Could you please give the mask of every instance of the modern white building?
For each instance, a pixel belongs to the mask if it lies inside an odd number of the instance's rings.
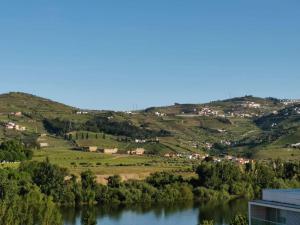
[[[249,225],[300,225],[300,189],[281,189],[277,190],[273,189],[267,189],[263,191],[262,200],[258,200],[249,202]]]

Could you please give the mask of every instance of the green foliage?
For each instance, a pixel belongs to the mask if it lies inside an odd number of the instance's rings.
[[[218,163],[204,162],[195,170],[200,179],[196,182],[194,192],[195,197],[202,200],[217,199],[225,199],[230,196],[234,196],[252,198],[255,196],[260,196],[261,190],[267,188],[291,188],[300,186],[299,172],[300,166],[299,162],[293,162],[295,163],[287,162],[283,163],[277,160],[276,162],[249,164],[243,167],[241,167],[233,163],[223,163],[225,162]]]
[[[153,186],[157,188],[163,187],[169,184],[178,183],[182,183],[183,181],[183,180],[182,176],[175,175],[167,172],[158,172],[160,173],[155,173],[150,175],[147,179],[146,181]]]
[[[51,198],[43,195],[36,189],[32,189],[29,193],[22,197],[18,196],[14,196],[13,198],[8,199],[0,200],[0,223],[3,225],[26,225],[33,224],[50,225],[48,224],[55,225],[62,225],[62,220],[59,211],[55,205],[52,201]]]
[[[246,216],[240,215],[236,215],[232,220],[230,223],[230,225],[248,225],[248,221]]]
[[[11,140],[13,141],[9,141],[3,142],[0,146],[0,162],[3,161],[13,162],[16,161],[22,161],[26,159],[31,159],[33,154],[32,150],[26,149],[22,143],[18,141],[15,141]]]
[[[208,220],[204,220],[200,225],[214,225],[214,221],[213,220],[209,220],[208,222]]]
[[[57,225],[61,225],[62,223],[61,217],[59,211],[56,206],[52,201],[52,197],[42,194],[37,186],[33,184],[31,179],[30,174],[14,170],[0,169],[0,225],[12,225],[37,224],[46,225],[50,224]]]
[[[64,192],[64,186],[65,182],[64,179],[67,174],[66,170],[59,167],[50,163],[47,159],[45,162],[41,162],[37,163],[38,162],[30,163],[25,163],[20,166],[20,170],[31,174],[33,182],[41,189],[42,193],[43,193],[49,196],[52,196],[53,198],[56,202],[60,202],[63,198]]]
[[[108,177],[107,181],[108,181],[107,185],[112,188],[117,188],[121,186],[121,177],[119,175],[116,175]]]

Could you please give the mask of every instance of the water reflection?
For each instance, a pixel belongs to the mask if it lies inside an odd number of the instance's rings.
[[[129,207],[121,206],[100,206],[76,208],[63,208],[61,209],[65,225],[133,225],[137,224],[148,225],[175,225],[195,225],[200,224],[204,220],[214,220],[218,224],[229,224],[229,222],[234,215],[241,213],[245,214],[247,211],[247,200],[236,200],[231,202],[221,204],[213,203],[213,202],[206,204],[199,204],[191,202],[163,205],[159,204],[141,204]]]
[[[239,199],[230,202],[222,203],[211,202],[207,204],[199,206],[199,217],[198,215],[199,224],[204,220],[213,220],[217,224],[229,224],[229,223],[234,216],[238,214],[246,214],[248,209],[248,205],[247,203],[248,201],[243,199]]]

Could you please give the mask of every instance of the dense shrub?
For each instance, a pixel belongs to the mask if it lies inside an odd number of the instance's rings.
[[[11,162],[18,161],[22,161],[27,159],[31,159],[33,154],[32,150],[28,149],[26,149],[22,143],[18,141],[5,141],[7,142],[3,142],[0,146],[0,162],[2,161]]]

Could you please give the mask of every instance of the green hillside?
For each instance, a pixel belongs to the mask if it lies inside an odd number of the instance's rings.
[[[35,116],[39,115],[48,116],[54,116],[59,115],[70,114],[75,113],[76,109],[72,107],[47,99],[36,96],[30,94],[18,92],[11,92],[9,93],[0,95],[0,112],[3,113],[19,112],[18,111],[31,115]]]
[[[28,144],[37,144],[41,142],[47,142],[51,147],[72,149],[76,145],[81,146],[116,147],[122,152],[139,147],[145,148],[147,153],[151,154],[160,155],[171,152],[189,154],[195,152],[213,154],[233,154],[251,157],[261,157],[265,158],[276,157],[280,151],[284,151],[290,148],[291,144],[300,142],[300,122],[299,105],[295,104],[285,106],[281,100],[270,98],[261,98],[248,96],[216,101],[204,104],[181,104],[177,103],[171,106],[159,107],[152,107],[144,110],[127,113],[123,112],[103,111],[90,111],[83,113],[76,113],[82,110],[26,93],[13,92],[0,95],[0,140],[19,138]],[[26,127],[26,131],[7,130],[4,125],[10,122]],[[41,141],[40,134],[46,134],[48,139]],[[22,112],[22,115],[11,115],[15,112]],[[272,154],[273,150],[278,153]],[[265,154],[260,154],[261,150]]]

